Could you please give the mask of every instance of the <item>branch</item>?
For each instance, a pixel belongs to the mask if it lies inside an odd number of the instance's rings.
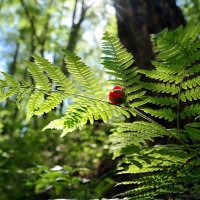
[[[16,42],[16,48],[14,53],[13,60],[9,68],[9,73],[13,75],[15,73],[16,69],[17,60],[19,52],[20,43],[18,42]]]
[[[51,18],[51,14],[48,14],[47,17],[46,23],[40,37],[41,50],[40,51],[41,56],[44,56],[44,48],[47,37],[46,37],[48,29],[49,29],[49,23]],[[52,4],[53,4],[54,0],[51,0],[49,6],[50,8]]]
[[[87,11],[90,7],[91,6],[86,6],[84,0],[82,0],[81,5],[81,10],[80,17],[77,23],[75,23],[75,20],[76,16],[75,16],[77,12],[76,13],[77,9],[77,4],[78,0],[74,0],[76,1],[75,4],[74,10],[72,18],[72,25],[69,38],[68,42],[67,49],[73,52],[75,48],[77,39],[78,39],[78,36],[80,29],[82,23],[85,18],[86,13]]]
[[[76,25],[75,24],[75,20],[77,8],[77,4],[78,0],[75,0],[75,3],[72,17],[72,26]]]
[[[31,27],[33,35],[37,38],[38,38],[36,32],[36,30],[34,22],[34,18],[31,16],[28,8],[24,1],[25,0],[20,0],[21,4],[24,9],[26,15],[29,20]]]

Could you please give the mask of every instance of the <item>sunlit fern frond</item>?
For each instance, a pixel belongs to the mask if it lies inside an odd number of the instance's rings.
[[[156,67],[152,70],[145,70],[141,69],[137,70],[144,78],[138,81],[138,88],[142,87],[148,92],[141,95],[141,99],[144,103],[140,109],[145,113],[157,118],[166,120],[165,123],[171,127],[175,124],[178,126],[166,131],[153,123],[145,122],[121,123],[116,125],[110,138],[114,157],[120,159],[119,168],[119,174],[122,174],[128,179],[118,184],[118,187],[126,188],[122,193],[115,196],[122,198],[124,197],[132,199],[162,199],[170,197],[179,199],[183,199],[188,196],[193,199],[199,198],[200,178],[200,164],[199,153],[200,147],[199,143],[200,139],[200,123],[198,122],[200,118],[199,102],[200,98],[199,82],[200,78],[200,55],[199,51],[200,47],[199,37],[200,27],[199,25],[194,28],[194,25],[188,24],[184,29],[180,28],[170,32],[165,30],[154,37],[154,48],[157,54],[156,60],[151,63]],[[185,125],[186,121],[191,123]],[[172,135],[177,137],[171,137]]]
[[[43,58],[36,55],[34,55],[35,63],[27,62],[28,70],[32,76],[33,79],[35,84],[32,88],[33,93],[30,97],[27,104],[27,108],[28,112],[27,119],[29,119],[33,115],[40,115],[46,113],[47,113],[53,109],[58,105],[65,99],[70,97],[73,93],[74,91],[72,82],[66,77],[59,67],[56,66],[52,64],[47,60]]]
[[[170,32],[166,29],[157,35],[159,36],[153,37],[153,39],[155,44],[154,49],[155,52],[159,53],[157,56],[157,60],[160,65],[159,69],[166,68],[167,71],[168,69],[168,73],[173,73],[171,74],[177,73],[185,69],[185,66],[191,66],[194,62],[200,58],[200,53],[199,51],[200,41],[196,39],[198,38],[200,30],[200,25],[195,25],[191,23],[188,23],[185,28],[181,26],[173,31]],[[156,66],[158,65],[157,63]]]
[[[73,84],[72,83],[62,71],[61,68],[54,65],[49,62],[48,60],[36,55],[32,56],[35,58],[35,64],[42,70],[46,73],[48,78],[52,80],[51,81],[54,85],[52,86],[56,87],[57,90],[65,91],[71,93],[72,93]]]
[[[78,128],[80,128],[88,122],[92,123],[93,124],[95,120],[103,120],[104,123],[106,123],[110,120],[116,117],[119,117],[124,115],[125,117],[129,118],[132,111],[128,111],[128,110],[122,107],[115,106],[106,102],[100,101],[93,99],[88,99],[83,97],[74,99],[75,103],[69,106],[65,115],[65,116],[60,119],[54,121],[47,125],[45,129],[50,129],[54,128],[59,129],[60,126],[61,128],[61,121],[62,123],[62,127],[63,131],[62,136],[63,136],[69,132],[71,132]],[[58,123],[58,127],[57,128],[56,122]]]
[[[149,122],[139,121],[135,121],[137,122],[129,123],[118,123],[114,124],[115,128],[111,131],[114,133],[110,136],[110,140],[112,141],[112,149],[114,154],[114,158],[119,157],[117,156],[123,155],[123,149],[129,148],[129,147],[134,149],[131,150],[135,151],[135,148],[140,147],[147,145],[147,141],[153,141],[155,137],[162,137],[165,135],[170,135],[170,133],[166,132],[164,129],[157,125]]]
[[[94,97],[95,98],[100,99],[105,96],[103,87],[101,84],[101,80],[96,77],[94,72],[92,72],[90,68],[85,63],[81,61],[81,58],[67,50],[65,50],[65,61],[67,65],[67,69],[72,76],[79,85],[84,89],[84,93]]]
[[[134,188],[126,191],[122,193],[117,195],[117,197],[129,197],[133,199],[163,199],[166,195],[168,196],[172,195],[174,199],[175,197],[183,199],[185,194],[190,193],[190,197],[195,197],[199,196],[195,192],[191,193],[189,192],[197,190],[200,176],[200,172],[199,167],[200,161],[196,159],[196,155],[191,152],[183,151],[179,145],[157,145],[152,148],[146,146],[139,150],[133,146],[128,146],[122,150],[123,155],[126,155],[122,161],[119,167],[119,174],[128,174],[129,176],[128,180],[120,183],[118,186],[125,185]],[[138,178],[130,178],[135,176]]]
[[[152,111],[148,108],[144,108],[143,111],[151,115],[159,118],[163,118],[168,121],[178,121],[179,124],[181,120],[179,118],[183,119],[193,117],[199,115],[198,106],[198,102],[200,99],[200,66],[198,63],[200,59],[200,52],[199,54],[200,44],[199,38],[200,27],[198,24],[195,28],[193,24],[189,23],[185,28],[181,27],[173,31],[169,31],[165,30],[153,37],[154,45],[154,49],[157,53],[156,60],[152,62],[156,68],[153,70],[137,70],[142,74],[149,79],[148,82],[141,82],[142,87],[148,91],[148,95],[144,97],[146,101],[154,105]],[[198,109],[195,111],[193,110]]]
[[[0,102],[2,102],[6,100],[8,98],[10,98],[17,94],[18,90],[19,91],[21,87],[21,85],[19,81],[16,77],[6,73],[2,72],[1,73],[3,77],[2,78],[4,79],[0,80]]]
[[[73,85],[71,81],[64,75],[60,68],[52,64],[47,60],[41,57],[34,55],[35,62],[26,62],[27,67],[28,71],[31,75],[34,83],[30,83],[25,80],[21,78],[17,78],[6,73],[2,73],[4,78],[1,82],[1,86],[0,87],[1,91],[1,95],[0,100],[3,101],[13,96],[16,97],[16,102],[19,106],[21,98],[25,96],[29,97],[28,98],[27,107],[27,119],[30,119],[33,115],[37,115],[47,113],[61,103],[65,98],[69,98],[74,92]]]
[[[127,95],[127,102],[131,102],[132,103],[133,101],[137,102],[141,101],[141,96],[142,98],[145,93],[144,89],[142,91],[142,86],[138,84],[139,80],[141,76],[138,72],[137,70],[138,68],[133,66],[134,60],[132,55],[125,49],[121,43],[120,43],[118,38],[114,37],[107,32],[106,31],[103,37],[102,50],[103,55],[102,58],[102,63],[104,67],[107,71],[106,72],[111,78],[110,77],[110,82],[114,85],[118,85],[123,87],[124,88]],[[132,104],[131,105],[132,107],[136,107],[140,105],[143,105],[145,102],[136,105]]]

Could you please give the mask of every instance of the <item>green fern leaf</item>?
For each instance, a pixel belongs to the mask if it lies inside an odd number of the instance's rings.
[[[46,90],[50,90],[51,89],[51,85],[49,81],[47,76],[44,73],[43,69],[42,69],[37,65],[34,63],[30,62],[26,62],[26,63],[28,67],[28,71],[32,76],[35,82],[36,87],[40,89]]]
[[[7,73],[3,72],[0,73],[2,73],[6,83],[7,83],[7,86],[18,88],[20,87],[20,84],[18,80],[13,76]]]
[[[114,117],[118,117],[121,115],[125,115],[126,117],[130,117],[130,113],[125,109],[121,107],[115,106],[106,102],[102,102],[97,100],[92,100],[91,98],[88,102],[86,97],[81,97],[74,99],[75,103],[70,106],[66,114],[62,119],[63,123],[63,131],[62,136],[63,136],[69,132],[73,131],[78,128],[82,127],[84,125],[89,121],[92,125],[96,119],[97,120],[101,119],[106,123],[111,119]],[[51,128],[56,128],[56,123],[51,123],[44,129]],[[61,127],[61,126],[59,121],[59,127],[57,128]],[[38,112],[35,113],[38,114]]]
[[[195,87],[200,86],[200,77],[195,77],[195,78],[188,80],[182,83],[182,88],[185,89],[190,88],[191,89]]]
[[[186,102],[187,100],[191,101],[200,99],[200,87],[195,87],[197,88],[193,88],[190,90],[185,91],[187,92],[181,93],[180,98],[183,102]]]
[[[148,101],[150,103],[163,106],[168,106],[173,107],[177,106],[178,100],[175,98],[169,97],[163,96],[165,97],[161,96],[146,96],[146,101]]]
[[[186,129],[182,130],[182,131],[188,135],[186,136],[193,138],[195,140],[200,140],[200,128],[199,130],[200,126],[200,122],[195,122],[187,124],[184,128]]]
[[[44,100],[44,92],[40,90],[36,90],[30,97],[27,104],[27,120],[28,120],[34,115],[35,111],[37,111],[41,107]]]
[[[103,89],[103,88],[100,83],[100,80],[96,78],[87,65],[83,63],[79,57],[67,50],[65,50],[65,60],[67,64],[67,69],[80,85],[84,88],[85,92],[97,98],[98,99],[102,98],[104,96]]]
[[[170,83],[175,82],[175,84],[177,84],[181,82],[183,78],[180,75],[172,76],[172,74],[168,73],[163,73],[162,69],[161,71],[159,71],[159,67],[157,70],[140,70],[142,69],[138,70],[138,71],[143,74],[147,77],[148,77],[152,79],[160,80],[161,81]]]
[[[117,85],[124,84],[120,86],[126,87],[126,81],[127,74],[132,73],[132,70],[128,69],[134,62],[133,57],[130,53],[129,54],[121,44],[118,39],[112,36],[107,32],[105,32],[103,37],[102,52],[107,56],[102,57],[103,62],[102,63],[104,67],[112,73],[117,74],[117,77],[115,74],[115,79],[116,83],[118,80],[120,84]],[[131,77],[130,75],[129,79]]]
[[[185,72],[185,76],[190,76],[196,74],[198,74],[200,71],[200,64],[192,66],[190,66]]]
[[[50,111],[62,102],[65,98],[69,98],[69,94],[58,92],[52,92],[48,94],[46,94],[47,96],[47,98],[43,101],[41,105],[34,113],[34,114],[39,115],[46,113],[48,113]]]
[[[156,125],[148,122],[138,121],[137,122],[129,123],[117,123],[113,125],[117,128],[112,129],[113,134],[110,137],[110,141],[112,141],[113,147],[111,148],[114,154],[114,158],[118,157],[124,153],[127,155],[133,151],[135,152],[138,148],[135,146],[142,146],[148,142],[146,141],[152,141],[156,137],[161,137],[168,134],[163,129]],[[126,149],[129,147],[133,150],[131,151],[130,149]]]
[[[50,79],[51,78],[57,88],[57,90],[62,90],[66,91],[70,93],[73,93],[73,85],[71,81],[69,80],[68,79],[61,70],[60,68],[52,64],[47,60],[43,58],[36,55],[32,56],[35,58],[35,64],[41,69],[45,70],[45,71]]]
[[[129,100],[127,101],[131,101],[139,98],[142,98],[146,92],[147,91],[140,91],[142,92],[137,92],[139,93],[129,95],[127,99]]]
[[[48,129],[52,129],[63,130],[64,128],[64,118],[60,118],[62,119],[57,119],[52,121],[46,126],[44,127],[42,131],[44,131]]]
[[[142,110],[146,113],[151,114],[149,115],[154,116],[160,118],[164,118],[165,120],[172,121],[175,119],[176,119],[176,113],[175,113],[169,108],[167,108],[155,110],[148,108],[143,108]]]
[[[8,98],[10,98],[15,95],[18,91],[16,88],[11,88],[5,91],[2,91],[1,89],[0,95],[1,93],[0,98],[0,102],[2,102],[6,100]]]
[[[184,119],[187,117],[193,116],[200,115],[200,104],[193,104],[189,106],[186,106],[180,114],[180,116],[183,120]]]
[[[141,84],[145,89],[157,92],[166,93],[172,94],[173,95],[178,93],[179,92],[179,88],[174,84],[170,84],[166,83],[168,84],[160,83],[147,82],[145,83],[146,82],[141,82]]]

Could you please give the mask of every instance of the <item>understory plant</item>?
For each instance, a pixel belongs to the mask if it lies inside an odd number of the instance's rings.
[[[103,35],[102,50],[102,64],[110,78],[109,83],[123,90],[123,101],[116,103],[109,102],[107,96],[109,91],[102,82],[101,77],[97,77],[93,71],[76,55],[67,50],[64,50],[67,71],[71,74],[68,78],[59,67],[51,64],[48,60],[33,54],[34,62],[26,62],[27,69],[33,80],[29,81],[2,72],[2,78],[0,82],[0,100],[4,101],[8,98],[14,99],[19,106],[22,99],[26,99],[27,121],[34,115],[43,115],[49,112],[64,101],[68,103],[65,114],[60,118],[52,121],[42,130],[57,129],[62,131],[62,137],[68,133],[81,128],[88,123],[93,124],[95,120],[101,120],[105,123],[111,123],[113,127],[109,138],[114,159],[118,158],[118,174],[122,174],[124,178],[116,187],[126,185],[123,192],[117,194],[115,198],[146,199],[157,199],[168,198],[185,199],[189,198],[196,199],[200,196],[200,161],[199,157],[200,143],[200,102],[200,42],[199,38],[200,26],[189,23],[185,28],[180,27],[173,31],[164,30],[159,34],[152,36],[152,40],[156,57],[152,64],[155,68],[151,70],[141,69],[134,65],[134,58],[120,43],[118,38],[112,36],[107,32]],[[132,123],[121,120],[117,123],[113,123],[113,120],[121,117],[134,119]]]

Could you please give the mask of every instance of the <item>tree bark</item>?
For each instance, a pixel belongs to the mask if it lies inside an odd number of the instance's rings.
[[[126,47],[128,51],[134,55],[135,59],[135,64],[141,68],[150,69],[152,68],[150,61],[154,58],[154,54],[152,49],[152,45],[150,39],[150,34],[159,32],[166,27],[170,29],[174,29],[180,25],[185,25],[186,23],[184,18],[180,10],[176,5],[176,1],[174,0],[115,0],[114,4],[116,11],[117,20],[118,28],[118,33],[121,43]]]
[[[13,60],[9,68],[9,73],[13,75],[16,71],[17,60],[19,52],[20,45],[19,42],[16,42],[16,48],[13,56]]]

